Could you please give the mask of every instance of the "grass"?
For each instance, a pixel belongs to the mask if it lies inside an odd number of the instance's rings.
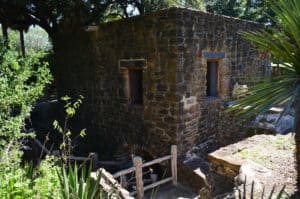
[[[237,153],[237,155],[244,159],[248,159],[253,161],[266,167],[267,168],[272,169],[273,167],[274,161],[274,157],[278,158],[289,153],[294,153],[295,148],[294,139],[292,136],[282,136],[278,135],[272,139],[262,140],[258,141],[255,146],[250,147],[242,150]]]
[[[269,158],[271,157],[267,157],[264,153],[263,155],[258,149],[243,149],[237,154],[240,156],[244,159],[248,159],[258,163],[268,168],[270,168],[269,161],[270,163]]]
[[[292,137],[279,137],[273,140],[267,140],[262,144],[269,144],[275,148],[279,150],[295,150],[295,145],[293,143],[294,138]]]

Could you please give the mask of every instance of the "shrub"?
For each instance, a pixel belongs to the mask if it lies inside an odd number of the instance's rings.
[[[20,150],[22,143],[22,138],[31,134],[26,134],[23,132],[24,120],[29,114],[33,103],[42,95],[44,87],[50,82],[51,78],[50,72],[47,67],[47,63],[40,61],[45,54],[41,53],[36,53],[24,58],[19,56],[17,49],[15,49],[9,44],[0,41],[0,183],[0,198],[33,198],[34,194],[32,178],[28,177],[28,172],[30,167],[21,168],[21,158],[22,154]]]
[[[32,187],[35,193],[36,197],[36,198],[47,199],[56,199],[61,198],[60,186],[58,173],[57,172],[60,168],[56,163],[57,160],[53,157],[49,156],[47,156],[45,160],[43,160],[37,169],[36,168],[37,173],[35,178],[30,178],[34,180],[34,186]]]

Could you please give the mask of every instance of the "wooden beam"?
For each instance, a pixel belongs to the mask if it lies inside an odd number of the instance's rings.
[[[151,184],[144,187],[144,189],[145,191],[153,188],[166,183],[172,181],[172,177],[167,177],[169,178],[166,178],[157,182]]]
[[[177,177],[177,147],[176,145],[172,145],[171,148],[171,169],[173,181],[173,185],[176,186],[177,186],[178,182]]]
[[[148,185],[144,187],[144,191],[154,188],[158,186],[166,183],[172,181],[172,177],[168,177],[168,178],[161,180],[152,184]],[[135,191],[131,192],[130,191],[130,196],[133,196],[137,194],[137,192]]]
[[[114,178],[117,178],[123,175],[125,175],[134,171],[135,171],[135,167],[130,167],[132,168],[125,169],[118,172],[114,174],[113,175]]]
[[[171,159],[172,156],[171,155],[167,155],[167,156],[162,157],[148,162],[143,164],[143,167],[147,167],[153,165],[154,164],[158,164],[166,160]]]
[[[135,173],[136,179],[136,187],[137,195],[137,199],[143,199],[144,195],[143,179],[142,164],[142,158],[137,156],[137,157],[134,158]]]

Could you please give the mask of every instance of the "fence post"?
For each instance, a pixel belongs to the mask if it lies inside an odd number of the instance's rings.
[[[142,164],[142,158],[137,156],[138,157],[134,157],[135,174],[136,178],[136,187],[137,195],[137,199],[142,199],[144,195],[143,179]]]
[[[171,148],[171,169],[173,181],[173,185],[175,185],[176,187],[177,183],[177,147],[176,145],[172,145]]]
[[[98,164],[98,154],[94,152],[90,152],[88,157],[90,158],[92,166],[92,170],[94,170],[98,169],[97,162]]]
[[[121,187],[127,189],[128,187],[127,188],[128,184],[127,180],[126,175],[121,175],[120,178],[120,183]]]

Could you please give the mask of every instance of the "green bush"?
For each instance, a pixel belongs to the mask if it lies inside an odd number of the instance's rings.
[[[15,148],[14,148],[10,150],[10,157],[8,158],[2,158],[2,160],[0,164],[0,196],[1,199],[20,199],[33,198],[34,194],[34,190],[30,189],[32,182],[31,180],[27,178],[27,173],[25,169],[20,166],[20,157],[21,153]]]
[[[33,189],[35,193],[35,198],[48,199],[56,199],[61,198],[60,186],[58,173],[57,172],[60,168],[56,163],[57,160],[53,157],[49,156],[47,156],[45,160],[43,160],[37,170],[37,173],[35,179],[33,178],[30,179],[34,179],[34,184]]]
[[[27,58],[20,57],[16,49],[12,48],[12,46],[6,46],[2,41],[0,44],[0,138],[1,136],[0,145],[0,150],[6,146],[10,146],[11,144],[25,135],[22,131],[22,126],[23,128],[25,118],[29,115],[32,105],[42,94],[45,87],[51,81],[51,75],[46,62],[41,63],[40,60],[46,55],[43,53],[36,53],[26,57]]]
[[[24,58],[19,56],[18,50],[11,45],[0,41],[0,183],[0,199],[21,198],[31,198],[35,195],[33,187],[33,179],[29,177],[29,167],[21,167],[21,158],[22,154],[20,148],[22,142],[22,138],[34,134],[25,134],[22,129],[23,129],[25,118],[29,116],[32,104],[41,96],[46,85],[50,83],[51,77],[49,69],[47,67],[47,63],[39,61],[46,55],[41,52],[32,54]]]
[[[68,97],[64,97],[66,112],[66,121],[63,129],[56,120],[54,127],[63,135],[63,141],[60,147],[63,153],[62,158],[47,157],[35,169],[32,164],[23,164],[21,161],[22,153],[20,149],[22,143],[22,139],[28,136],[34,136],[34,133],[28,134],[23,131],[25,118],[29,116],[32,106],[35,102],[43,93],[44,88],[51,81],[51,77],[47,62],[43,61],[46,54],[42,52],[33,53],[25,57],[21,57],[14,46],[0,41],[0,199],[86,199],[107,198],[104,192],[102,192],[99,186],[100,175],[97,181],[90,179],[90,174],[91,170],[80,170],[75,166],[66,168],[69,162],[67,157],[71,152],[71,132],[67,127],[67,122],[75,113],[77,108],[80,106],[82,98],[72,103]],[[80,136],[84,136],[85,132],[84,130],[80,132]]]

